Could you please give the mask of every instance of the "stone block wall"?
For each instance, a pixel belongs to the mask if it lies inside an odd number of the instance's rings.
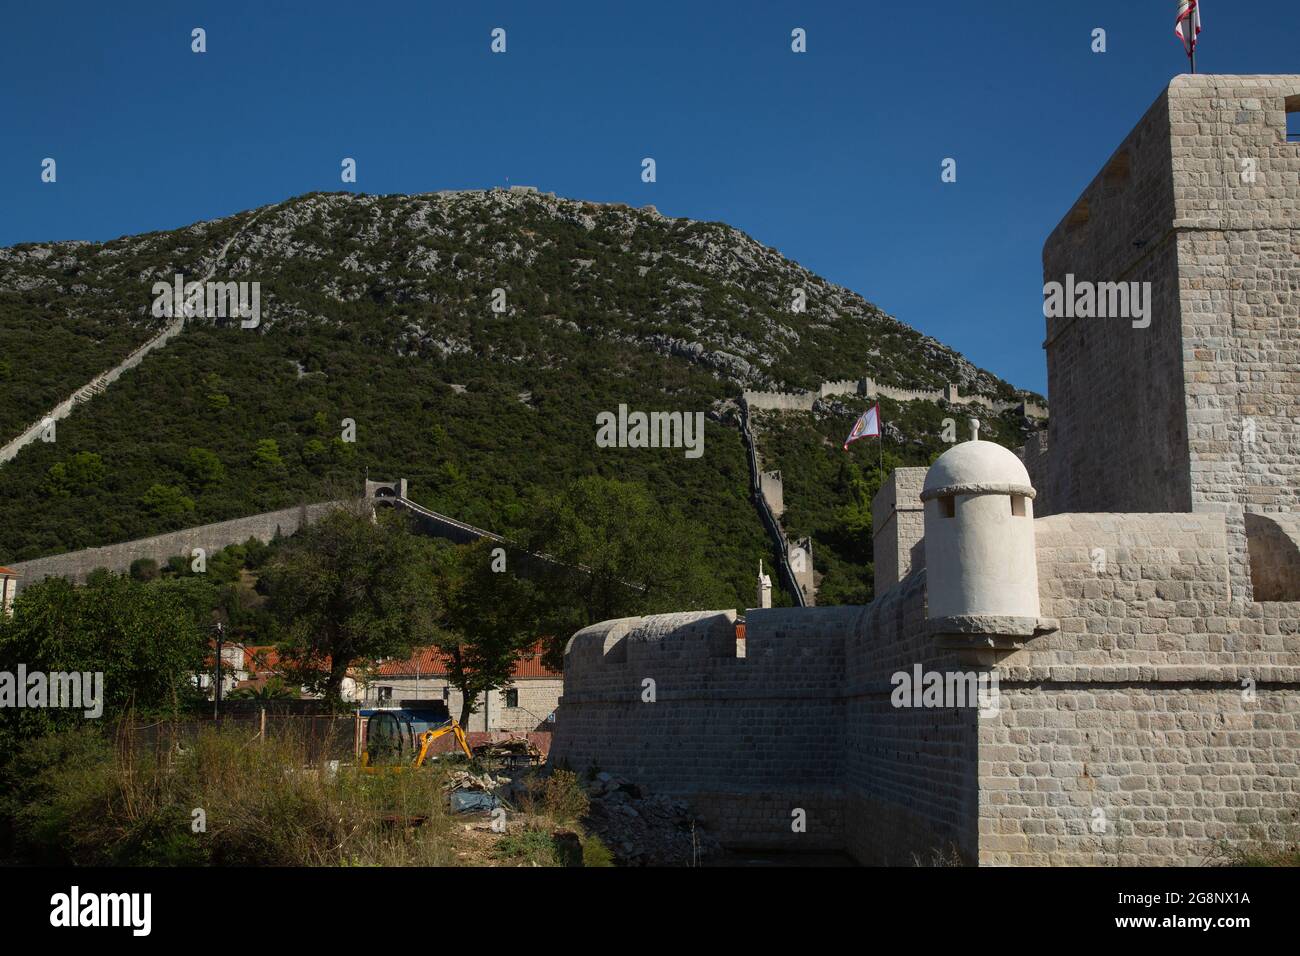
[[[133,561],[148,557],[162,564],[175,555],[189,556],[193,548],[202,548],[210,555],[231,544],[241,544],[252,538],[268,543],[277,533],[287,537],[304,525],[318,519],[342,503],[328,502],[293,507],[112,545],[34,559],[12,565],[22,576],[19,580],[22,587],[49,577],[64,577],[81,584],[90,572],[103,567],[118,574],[128,572]]]
[[[565,652],[565,691],[557,713],[551,760],[581,772],[593,766],[626,776],[651,790],[684,798],[700,813],[703,824],[731,846],[820,850],[839,849],[844,845],[839,760],[843,745],[844,708],[840,690],[844,661],[844,640],[861,608],[750,610],[747,615],[743,656],[738,656],[734,611],[662,615],[605,622],[576,633]],[[794,832],[794,811],[806,812],[807,832]],[[648,699],[647,680],[653,681],[653,700]]]
[[[892,703],[895,673],[913,674],[918,664],[923,672],[971,672],[973,668],[958,661],[952,652],[941,649],[926,629],[925,572],[918,569],[864,610],[846,647],[845,696],[845,745],[841,768],[844,789],[845,847],[856,859],[866,864],[910,866],[935,862],[936,857],[973,863],[977,858],[978,787],[977,709],[973,708],[899,708]]]
[[[773,516],[778,519],[782,517],[784,512],[783,489],[783,483],[780,471],[765,471],[759,473],[759,482],[760,492]]]
[[[1168,97],[1162,94],[1049,237],[1043,249],[1044,283],[1062,282],[1071,274],[1077,282],[1151,282],[1151,320],[1148,328],[1134,328],[1129,318],[1048,318],[1045,344],[1052,412],[1048,427],[1052,464],[1047,488],[1037,488],[1054,511],[1174,512],[1191,510],[1178,291],[1178,262],[1173,227],[1175,212]]]
[[[927,468],[898,468],[891,473],[873,500],[873,546],[874,594],[882,595],[910,573],[914,566],[923,565],[923,548],[919,546],[924,534],[923,507],[919,497]]]
[[[870,607],[750,610],[743,651],[736,646],[734,612],[663,615],[606,622],[577,633],[566,651],[564,693],[558,711],[551,760],[580,771],[592,766],[618,773],[651,789],[686,799],[701,815],[702,823],[729,846],[813,851],[846,849],[865,862],[910,864],[951,848],[972,863],[977,855],[975,712],[971,709],[894,709],[890,675],[918,663],[943,669],[958,666],[950,655],[935,649],[924,628],[924,572],[919,571]],[[654,680],[655,701],[644,700],[646,679]],[[794,828],[796,811],[803,811],[806,829]]]
[[[1214,841],[1295,841],[1300,829],[1300,603],[1259,604],[1231,597],[1225,516],[1219,514],[1151,515],[1066,514],[1036,520],[1042,613],[1060,621],[1059,631],[1035,639],[1000,663],[1000,712],[978,722],[979,860],[985,864],[1052,865],[1159,865],[1199,863],[1212,851]]]
[[[845,849],[863,863],[901,865],[957,860],[988,865],[1189,865],[1206,860],[1218,843],[1294,842],[1300,828],[1300,602],[1256,603],[1233,595],[1226,516],[1218,513],[1124,514],[1061,514],[1035,520],[1042,614],[1059,628],[1029,640],[998,662],[997,707],[988,715],[971,706],[899,707],[892,698],[898,673],[978,674],[980,670],[928,630],[924,568],[916,568],[869,606],[749,612],[746,647],[736,645],[731,611],[609,621],[576,634],[568,650],[553,753],[578,770],[595,765],[688,800],[727,845],[801,850]],[[807,832],[791,831],[791,813],[807,812]],[[656,701],[641,700],[646,677],[655,679]]]

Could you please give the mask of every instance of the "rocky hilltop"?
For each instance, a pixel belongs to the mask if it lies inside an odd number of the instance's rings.
[[[410,195],[311,194],[218,220],[101,243],[26,244],[0,250],[0,442],[9,441],[50,408],[165,328],[168,319],[155,315],[153,285],[176,277],[260,283],[260,324],[201,317],[59,425],[57,443],[30,445],[0,471],[0,492],[23,519],[0,529],[0,560],[19,560],[315,499],[330,485],[358,483],[363,474],[411,477],[414,498],[476,524],[508,532],[533,492],[594,471],[641,482],[711,530],[720,564],[743,596],[766,541],[748,500],[745,453],[727,413],[744,389],[800,390],[863,375],[901,388],[934,389],[956,382],[964,393],[1011,401],[1025,394],[945,347],[726,224],[665,217],[653,209],[579,201],[518,189]],[[633,408],[707,412],[706,455],[696,463],[655,449],[594,449],[592,421],[621,403]],[[356,443],[340,440],[343,419],[356,422]],[[807,308],[791,307],[800,288]]]

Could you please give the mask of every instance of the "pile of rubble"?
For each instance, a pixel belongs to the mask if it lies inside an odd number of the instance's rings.
[[[481,775],[465,770],[456,770],[449,775],[443,789],[449,794],[449,803],[452,811],[458,813],[482,811],[495,809],[499,804],[496,792],[498,785],[510,783],[509,778],[494,778],[490,773]]]
[[[598,836],[613,854],[619,865],[650,866],[691,866],[721,852],[721,846],[715,838],[703,831],[687,804],[659,795],[652,795],[624,778],[602,772],[583,784],[590,802],[589,811],[583,822],[588,831]]]

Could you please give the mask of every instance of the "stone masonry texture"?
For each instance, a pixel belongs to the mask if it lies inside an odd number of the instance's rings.
[[[917,500],[923,469],[897,471],[873,501],[878,598],[869,606],[750,611],[738,642],[732,610],[606,621],[577,633],[569,644],[551,757],[578,769],[604,768],[690,802],[706,827],[732,846],[846,851],[864,863],[912,865],[942,859],[989,865],[1196,865],[1223,849],[1300,840],[1300,169],[1300,144],[1286,142],[1285,113],[1300,110],[1300,76],[1177,76],[1046,240],[1044,281],[1151,282],[1151,326],[1135,329],[1127,318],[1048,320],[1046,343],[1052,418],[1021,454],[1036,490],[1034,530],[1042,629],[985,655],[954,649],[927,622],[926,568],[911,556],[924,541]],[[898,675],[919,669],[947,674],[986,670],[998,680],[996,707],[898,707],[890,694]],[[791,826],[802,810],[807,830]]]

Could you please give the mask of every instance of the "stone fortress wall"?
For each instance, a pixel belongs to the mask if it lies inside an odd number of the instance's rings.
[[[333,501],[292,507],[111,545],[33,559],[9,565],[19,573],[19,586],[24,587],[49,577],[64,577],[76,583],[83,583],[91,572],[102,568],[118,574],[127,573],[132,563],[139,559],[152,559],[161,564],[179,554],[189,559],[194,548],[202,548],[209,556],[230,545],[241,544],[253,538],[268,544],[276,535],[287,536],[341,504]]]
[[[63,577],[82,584],[91,572],[102,569],[119,574],[127,573],[137,559],[151,559],[161,564],[178,555],[190,558],[193,549],[202,548],[208,556],[230,545],[242,544],[252,538],[267,544],[277,536],[289,536],[335,509],[348,506],[348,502],[336,501],[305,504],[110,545],[53,555],[10,564],[11,569],[19,573],[19,588],[50,577]],[[463,544],[486,538],[510,546],[517,559],[526,565],[540,558],[520,551],[499,535],[425,508],[407,498],[407,479],[392,481],[366,481],[364,495],[366,500],[399,508],[409,515],[415,528],[421,533]]]
[[[1300,837],[1300,520],[1297,516],[1300,269],[1300,144],[1285,143],[1284,112],[1300,108],[1300,77],[1176,77],[1046,243],[1044,280],[1151,281],[1151,326],[1137,330],[1122,318],[1048,321],[1050,425],[998,474],[972,474],[940,488],[957,458],[1010,456],[988,442],[958,444],[929,469],[898,469],[873,501],[878,599],[869,606],[747,611],[744,642],[734,638],[732,611],[610,621],[582,631],[569,644],[552,758],[607,769],[691,801],[704,823],[730,845],[845,850],[862,862],[906,865],[939,857],[993,865],[1182,865],[1202,863],[1220,844],[1293,843]],[[897,707],[889,694],[897,677],[915,670],[997,676],[996,707]],[[980,584],[1026,556],[1006,551],[1024,538],[1025,521],[1036,582],[1015,597],[1034,601],[1038,613],[996,611],[1017,583]],[[746,398],[748,406],[808,411],[821,392]],[[1231,178],[1250,157],[1264,178],[1242,192]],[[930,616],[953,601],[970,603],[965,613]],[[641,692],[647,677],[659,691],[651,702]]]
[[[1026,416],[1039,419],[1047,417],[1047,410],[1034,402],[997,402],[980,395],[962,396],[956,384],[948,384],[943,390],[912,390],[877,384],[870,376],[857,380],[843,380],[821,383],[816,390],[801,392],[744,391],[742,401],[748,408],[766,410],[811,412],[817,400],[834,396],[863,396],[869,398],[881,397],[904,402],[916,401],[945,402],[955,405],[971,405],[987,408],[995,414],[1020,408]]]

